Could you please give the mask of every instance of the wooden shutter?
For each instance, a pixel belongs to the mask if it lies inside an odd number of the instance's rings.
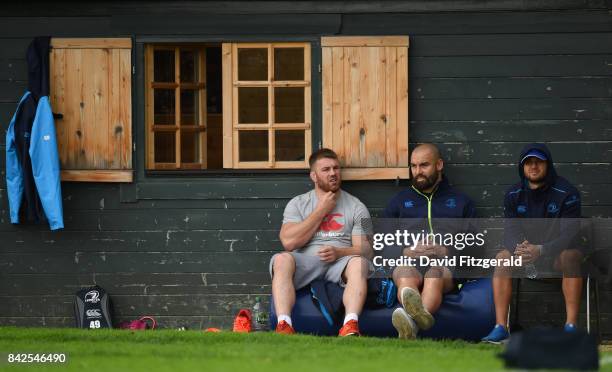
[[[336,151],[341,161],[344,179],[384,179],[409,178],[408,157],[408,36],[387,36],[383,37],[322,37],[323,145]]]
[[[133,182],[132,165],[131,78],[131,38],[97,39],[71,39],[53,38],[50,60],[50,96],[53,112],[62,114],[64,118],[56,119],[58,147],[63,181],[117,182]]]

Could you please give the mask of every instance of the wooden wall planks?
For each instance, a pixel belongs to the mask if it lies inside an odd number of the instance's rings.
[[[233,42],[252,36],[262,41],[274,37],[317,41],[321,36],[403,34],[411,37],[409,83],[410,133],[397,135],[414,143],[428,141],[438,143],[447,161],[447,176],[473,199],[481,216],[500,216],[504,190],[517,180],[516,157],[521,146],[532,141],[548,142],[561,173],[581,190],[584,215],[612,217],[611,167],[612,121],[612,23],[607,2],[561,1],[451,2],[393,2],[382,7],[379,2],[230,3],[221,13],[218,3],[159,3],[154,6],[139,2],[73,4],[59,2],[34,8],[17,3],[6,6],[0,26],[0,124],[5,129],[27,84],[26,48],[32,37],[46,33],[58,37],[133,37],[138,42],[151,38],[222,39],[224,34]],[[277,234],[283,209],[290,198],[311,188],[306,174],[245,176],[147,176],[137,180],[130,203],[121,203],[120,185],[63,183],[66,230],[55,234],[41,227],[16,227],[9,225],[6,187],[0,183],[0,325],[73,326],[71,295],[78,287],[99,283],[110,291],[118,305],[118,318],[122,320],[152,312],[165,327],[188,325],[193,328],[231,325],[231,315],[241,306],[249,307],[257,294],[269,294],[267,259],[280,248]],[[563,322],[563,309],[558,288],[527,285],[523,289],[521,315],[527,325]],[[391,197],[408,183],[355,181],[346,183],[346,189],[366,203],[376,215]],[[612,287],[601,282],[604,337],[612,337]],[[141,88],[134,79],[134,108],[142,101]],[[134,120],[137,153],[146,145],[136,134],[142,122]],[[0,155],[0,175],[4,178],[5,158]],[[313,127],[321,126],[321,118],[313,117]],[[4,136],[0,136],[0,152],[5,152]],[[152,27],[155,21],[163,20],[164,27]],[[350,114],[350,106],[343,106],[342,114]],[[389,152],[389,158],[407,161]],[[152,298],[150,305],[145,302],[144,294]],[[202,22],[202,15],[216,13]],[[530,305],[537,298],[541,306]]]

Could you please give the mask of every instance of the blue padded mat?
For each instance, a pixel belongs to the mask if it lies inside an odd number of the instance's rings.
[[[460,290],[446,295],[440,308],[435,315],[436,323],[430,330],[419,332],[419,337],[459,339],[474,341],[478,341],[489,333],[495,323],[495,317],[491,279],[485,278],[464,283]],[[305,287],[296,293],[296,302],[291,315],[294,328],[297,332],[319,335],[338,335],[338,326],[330,326],[311,298],[309,287]],[[394,309],[384,307],[375,309],[365,308],[359,318],[360,329],[363,335],[382,337],[397,337],[397,333],[391,322],[391,315]],[[271,299],[270,320],[271,329],[275,329],[277,321],[273,299]]]

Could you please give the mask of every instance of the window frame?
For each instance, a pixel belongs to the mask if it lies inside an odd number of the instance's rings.
[[[193,44],[220,45],[233,42],[266,42],[272,39],[281,42],[300,42],[309,43],[311,47],[311,75],[312,79],[311,100],[311,111],[312,121],[311,132],[312,152],[322,146],[322,137],[321,74],[319,69],[322,61],[320,35],[297,35],[275,34],[266,35],[240,34],[227,34],[180,36],[156,34],[149,35],[134,35],[133,40],[133,82],[132,86],[133,94],[133,142],[134,150],[133,154],[134,182],[130,184],[120,183],[120,197],[122,202],[129,203],[148,198],[149,194],[142,191],[138,185],[157,184],[161,182],[179,183],[188,182],[198,183],[202,181],[211,182],[225,182],[229,181],[240,182],[246,180],[260,180],[267,183],[271,179],[301,182],[308,179],[309,169],[233,169],[229,168],[186,170],[156,170],[147,168],[147,130],[145,118],[146,114],[146,46],[152,44]]]
[[[227,169],[275,169],[284,170],[308,168],[308,159],[312,151],[312,55],[310,42],[290,41],[280,42],[246,42],[222,43],[222,63],[223,67],[230,65],[231,69],[224,69],[222,88],[224,97],[223,108],[223,166]],[[244,124],[238,123],[238,89],[242,87],[266,87],[268,91],[268,124]],[[275,87],[304,87],[304,123],[275,123],[274,100],[274,91]],[[304,80],[274,81],[274,48],[304,48]],[[267,81],[243,81],[238,79],[238,52],[240,48],[267,48],[268,77]],[[275,130],[304,130],[304,161],[275,161]],[[239,131],[261,130],[268,130],[268,161],[239,161]]]
[[[207,145],[207,106],[206,99],[207,95],[206,68],[206,43],[146,43],[144,47],[144,67],[145,71],[144,78],[144,88],[145,108],[144,112],[146,145],[145,159],[146,163],[145,170],[156,171],[182,170],[189,171],[205,169],[207,165],[206,149]],[[175,93],[174,112],[175,117],[174,125],[154,125],[154,95],[155,89],[174,89]],[[174,70],[174,82],[154,82],[154,54],[155,50],[174,50],[175,55]],[[191,126],[181,126],[181,91],[182,87],[198,91],[198,124]],[[155,151],[154,138],[155,132],[175,132],[175,162],[155,162]],[[189,50],[198,52],[198,82],[180,82],[180,52]],[[198,155],[200,162],[182,163],[181,154],[181,137],[182,133],[198,133],[199,147]]]

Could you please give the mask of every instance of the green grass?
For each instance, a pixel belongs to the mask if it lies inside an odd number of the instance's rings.
[[[312,336],[284,336],[271,333],[240,334],[166,330],[144,331],[102,330],[0,328],[0,353],[17,352],[62,352],[68,354],[67,364],[8,365],[2,360],[0,369],[15,371],[24,369],[74,371],[184,371],[191,370],[220,371],[270,371],[281,370],[290,372],[327,370],[340,371],[407,371],[411,370],[476,371],[490,371],[503,369],[502,363],[496,356],[502,349],[494,345],[474,344],[457,341],[437,341],[421,340],[408,342],[395,339],[318,337]],[[612,354],[606,351],[605,355],[609,358]]]

